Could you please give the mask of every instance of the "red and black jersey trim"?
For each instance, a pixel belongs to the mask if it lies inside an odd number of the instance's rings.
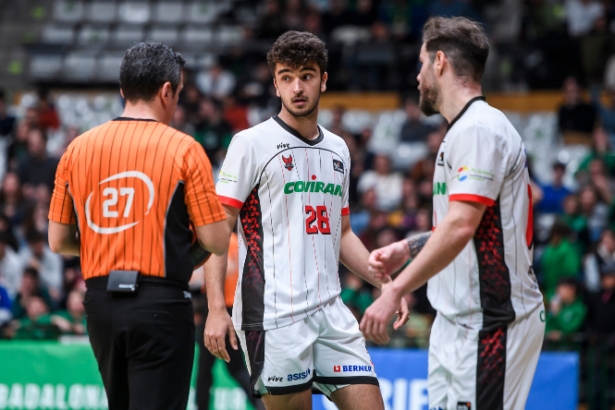
[[[240,219],[246,242],[247,252],[242,274],[241,290],[242,298],[242,330],[263,330],[264,306],[265,274],[263,262],[263,232],[261,202],[258,194],[259,186],[257,185],[252,191],[242,206],[240,213]]]
[[[499,197],[493,206],[487,208],[474,236],[474,243],[477,256],[480,290],[480,299],[483,310],[483,329],[488,329],[509,324],[515,320],[515,313],[512,305],[510,272],[505,260],[505,254],[500,203]]]
[[[512,305],[510,271],[505,262],[505,254],[501,215],[500,201],[499,197],[493,206],[487,208],[474,237],[474,243],[477,255],[479,278],[481,307],[483,308],[483,326],[479,334],[476,379],[476,408],[495,410],[503,409],[506,362],[507,331],[508,325],[515,320],[515,313]]]

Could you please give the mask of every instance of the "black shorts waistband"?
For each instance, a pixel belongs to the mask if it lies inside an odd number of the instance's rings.
[[[154,286],[171,287],[179,288],[186,291],[189,291],[189,286],[187,283],[181,282],[177,280],[167,278],[151,276],[147,275],[140,275],[138,282],[139,286],[143,285],[147,286],[152,285]],[[86,285],[87,289],[107,289],[108,276],[101,276],[99,277],[95,277],[85,280]]]

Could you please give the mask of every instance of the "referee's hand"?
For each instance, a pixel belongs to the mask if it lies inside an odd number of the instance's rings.
[[[209,310],[204,332],[204,337],[205,345],[210,352],[216,357],[230,363],[230,358],[226,349],[226,336],[228,335],[232,348],[236,350],[238,349],[237,339],[236,336],[232,321],[226,309],[221,309],[217,310]]]

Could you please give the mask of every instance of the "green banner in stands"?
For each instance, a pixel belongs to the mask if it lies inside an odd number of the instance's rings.
[[[0,409],[19,410],[23,409],[92,410],[107,409],[107,401],[94,357],[89,344],[64,344],[44,342],[1,342],[0,347]],[[243,391],[229,375],[223,362],[218,361],[214,368],[214,381],[210,409],[221,410],[244,410],[251,409]],[[194,367],[188,410],[196,410],[195,397],[196,366]]]

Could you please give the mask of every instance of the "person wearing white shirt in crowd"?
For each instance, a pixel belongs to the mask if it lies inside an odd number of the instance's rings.
[[[231,94],[235,88],[236,82],[235,76],[229,71],[224,69],[216,62],[207,69],[199,72],[196,77],[196,83],[199,90],[205,95],[213,97],[217,99],[221,99]]]
[[[0,232],[0,285],[3,285],[6,289],[10,297],[14,298],[18,291],[21,284],[23,265],[17,253],[8,245],[9,239],[8,235],[4,232]]]
[[[58,301],[61,296],[61,292],[63,280],[62,272],[63,264],[61,256],[52,252],[45,240],[45,236],[41,233],[37,231],[32,231],[26,234],[26,239],[29,244],[20,251],[22,266],[34,266],[39,272],[41,281],[49,290],[50,295],[54,300]]]
[[[402,197],[403,176],[400,173],[391,171],[391,160],[386,154],[377,154],[374,158],[374,169],[364,172],[361,176],[358,182],[358,189],[361,194],[371,189],[374,189],[377,197],[377,205],[380,210],[385,211],[392,211],[400,204]]]
[[[590,32],[593,27],[596,20],[605,13],[603,6],[600,2],[592,0],[567,0],[565,5],[568,25],[568,31],[571,37],[578,37]]]

